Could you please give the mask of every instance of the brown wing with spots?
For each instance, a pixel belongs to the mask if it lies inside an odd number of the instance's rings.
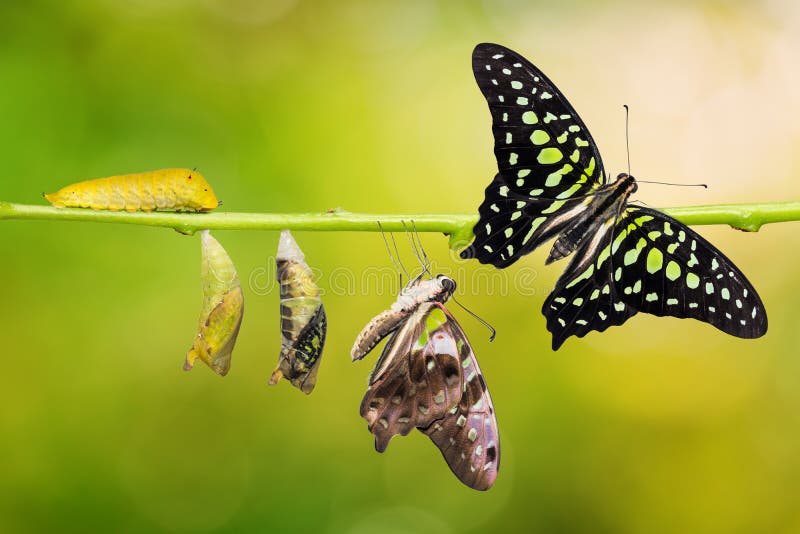
[[[458,350],[463,374],[463,383],[460,401],[441,419],[435,421],[426,428],[420,428],[439,448],[452,471],[463,483],[477,490],[487,490],[494,484],[499,470],[500,454],[499,434],[492,400],[472,349],[461,327],[449,313],[442,308],[449,320],[448,324]]]
[[[383,452],[394,434],[407,435],[414,427],[428,427],[457,405],[462,394],[462,375],[455,333],[448,314],[436,304],[427,303],[420,306],[392,336],[386,346],[370,379],[370,385],[361,403],[360,414],[367,420],[370,430],[375,436],[376,451]]]

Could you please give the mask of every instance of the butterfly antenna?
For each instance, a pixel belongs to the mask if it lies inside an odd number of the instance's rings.
[[[411,278],[409,271],[405,267],[400,258],[400,256],[396,241],[392,232],[389,233],[389,234],[396,257],[399,264],[403,272],[410,281]]]
[[[424,265],[423,263],[415,242],[409,230],[409,228],[405,221],[406,220],[401,220],[401,225],[402,223],[408,242],[413,254],[418,261],[418,262],[423,268],[423,274],[424,272]]]
[[[654,184],[674,186],[691,187],[702,187],[707,189],[708,185],[703,183],[693,184],[683,184],[671,183],[667,182],[653,181],[637,180],[637,183],[641,183]]]
[[[415,222],[413,219],[411,222],[413,230],[420,248],[421,253],[423,257],[425,268],[429,275],[431,277],[430,266],[431,268],[431,263],[426,253],[421,241],[421,237],[418,232],[416,226]]]
[[[624,103],[625,113],[625,128],[626,150],[627,157],[628,175],[631,175],[630,153],[629,140],[629,106]],[[683,186],[692,187],[699,187],[708,188],[707,184],[699,183],[701,184],[676,184],[672,183],[651,181],[637,180],[637,183],[645,183],[665,185]]]
[[[408,277],[408,275],[402,263],[399,259],[399,253],[397,258],[393,255],[381,223],[377,221],[387,252],[393,265],[400,275],[400,284],[402,288],[402,274],[404,271]],[[395,244],[395,252],[397,252],[396,242]],[[392,240],[394,244],[394,237],[392,235]]]
[[[428,257],[421,242],[421,240],[415,224],[414,220],[410,221],[412,229],[411,238],[412,246],[418,259],[422,266],[424,274],[425,272],[431,278],[430,266],[430,262]]]
[[[459,302],[453,295],[450,299],[484,326],[490,331],[490,336],[489,341],[491,342],[495,339],[496,335],[496,329],[492,327],[489,323],[473,312]]]
[[[629,143],[629,108],[627,104],[622,105],[625,109],[625,129],[626,149],[627,159],[628,175],[631,176],[630,152]]]
[[[401,221],[406,232],[406,235],[410,245],[412,251],[422,268],[422,269],[417,278],[421,278],[426,273],[430,275],[428,268],[425,262],[418,246],[411,231],[409,231],[409,227],[405,221]]]

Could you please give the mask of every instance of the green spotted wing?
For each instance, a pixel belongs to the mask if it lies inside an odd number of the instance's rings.
[[[460,254],[503,269],[551,238],[556,238],[546,263],[574,255],[543,307],[555,350],[571,335],[581,337],[593,330],[602,331],[613,325],[620,325],[639,311],[657,315],[699,319],[732,335],[745,338],[759,337],[767,331],[767,320],[763,304],[750,283],[728,258],[688,227],[655,210],[628,206],[627,199],[637,188],[634,177],[622,173],[611,183],[607,178],[597,146],[583,122],[561,92],[539,69],[515,52],[496,44],[479,44],[473,52],[473,74],[491,109],[494,149],[499,171],[487,188],[474,231],[475,241]]]
[[[607,182],[600,154],[586,126],[564,96],[541,71],[520,55],[500,45],[483,43],[475,48],[472,59],[474,75],[491,111],[495,153],[499,172],[485,191],[485,199],[479,209],[480,219],[474,230],[475,240],[460,256],[501,267],[506,267],[564,229],[576,213],[585,209],[585,197]]]
[[[548,328],[553,333],[553,350],[557,349],[570,335],[581,337],[592,330],[602,331],[611,326],[620,324],[639,311],[655,315],[697,319],[708,323],[729,334],[744,338],[761,337],[767,331],[767,315],[760,297],[741,271],[721,252],[690,228],[656,210],[628,206],[616,220],[612,237],[600,247],[587,246],[579,250],[543,306]]]

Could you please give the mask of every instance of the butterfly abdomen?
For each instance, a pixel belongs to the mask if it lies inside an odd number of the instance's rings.
[[[361,360],[385,337],[397,329],[400,324],[408,317],[409,313],[402,310],[390,309],[382,312],[373,318],[362,330],[357,337],[351,352],[352,361]]]
[[[116,211],[125,210],[130,212],[139,211],[167,210],[190,211],[208,211],[217,207],[219,203],[211,187],[202,175],[189,169],[172,168],[142,173],[114,176],[84,181],[69,185],[52,194],[46,194],[45,198],[56,207],[85,208]]]

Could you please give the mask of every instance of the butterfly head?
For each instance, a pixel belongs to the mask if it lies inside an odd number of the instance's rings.
[[[440,274],[434,280],[438,290],[433,300],[444,303],[452,296],[456,289],[456,282],[450,277]]]
[[[627,192],[628,195],[635,193],[638,189],[638,185],[634,177],[626,173],[620,173],[617,177],[617,185]]]

